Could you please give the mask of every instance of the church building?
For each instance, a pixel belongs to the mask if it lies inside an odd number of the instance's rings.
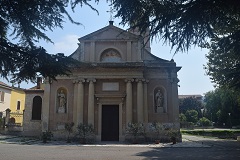
[[[26,135],[40,133],[47,130],[52,132],[57,135],[61,133],[66,122],[74,122],[75,126],[81,123],[93,125],[97,141],[124,141],[125,137],[127,124],[131,122],[149,124],[153,122],[168,123],[174,124],[179,129],[178,85],[177,72],[182,68],[177,66],[173,60],[165,60],[155,56],[151,53],[150,44],[147,38],[134,31],[126,31],[117,27],[110,20],[109,25],[85,36],[78,39],[79,41],[78,47],[75,52],[69,56],[81,62],[80,66],[72,69],[72,74],[69,76],[58,76],[56,81],[52,81],[45,79],[44,89],[39,88],[26,93],[26,102],[24,122],[24,131]]]

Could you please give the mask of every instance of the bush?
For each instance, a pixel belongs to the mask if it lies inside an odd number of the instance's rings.
[[[187,118],[187,122],[189,122],[196,123],[198,119],[198,112],[195,110],[187,110],[185,114],[186,118]]]
[[[45,143],[48,141],[51,141],[52,136],[53,138],[53,133],[50,131],[45,131],[44,133],[43,131],[41,137],[44,144]]]
[[[92,124],[85,124],[81,123],[77,126],[78,134],[77,134],[80,138],[80,142],[84,144],[87,143],[89,142],[87,141],[91,138],[90,137],[94,135],[94,129]]]
[[[201,118],[200,117],[199,122],[200,126],[211,126],[212,124],[210,120],[205,117]]]
[[[68,134],[67,135],[67,142],[70,143],[71,142],[70,138],[70,134],[74,131],[73,130],[74,123],[72,122],[68,123],[65,123],[65,130],[66,130]]]
[[[128,123],[128,127],[126,128],[126,132],[132,135],[134,139],[133,140],[135,144],[135,142],[138,143],[136,142],[138,137],[144,134],[144,127],[142,123]]]

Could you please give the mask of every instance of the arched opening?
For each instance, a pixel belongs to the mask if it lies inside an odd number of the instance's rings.
[[[41,120],[42,105],[42,98],[39,96],[35,96],[33,99],[32,114],[32,120]]]
[[[111,48],[104,50],[102,54],[101,53],[100,61],[103,62],[121,62],[122,60],[121,54],[115,49]]]

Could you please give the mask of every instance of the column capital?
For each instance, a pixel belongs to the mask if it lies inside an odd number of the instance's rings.
[[[132,78],[130,78],[128,79],[123,80],[127,83],[128,83],[131,82],[129,83],[134,82],[134,79]]]
[[[149,80],[147,79],[145,79],[144,84],[149,83]]]
[[[71,81],[75,84],[86,82],[86,80],[82,78],[80,79],[81,78],[77,78]]]
[[[145,79],[139,78],[140,79],[135,79],[135,82],[140,82],[138,83],[142,82],[145,82]]]
[[[80,79],[79,78],[78,83],[83,83],[87,81],[84,79]]]
[[[96,79],[92,78],[91,79],[87,79],[86,82],[91,82],[95,83],[96,81]]]

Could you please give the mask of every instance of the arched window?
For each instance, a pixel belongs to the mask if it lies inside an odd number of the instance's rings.
[[[101,55],[101,57],[100,61],[103,62],[121,62],[122,60],[121,55],[116,49],[108,48],[110,49],[106,49]]]
[[[35,96],[33,99],[32,114],[32,120],[41,120],[42,105],[42,98],[39,96]]]

